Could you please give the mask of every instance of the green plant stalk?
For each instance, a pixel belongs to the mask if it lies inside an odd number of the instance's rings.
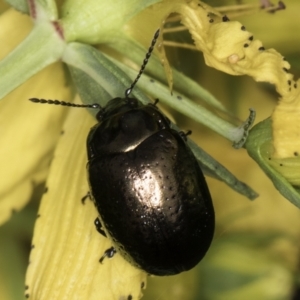
[[[47,66],[59,60],[66,46],[64,41],[56,30],[54,24],[47,21],[40,21],[35,24],[33,29],[22,43],[0,62],[0,74],[4,75],[1,80],[0,93],[0,99],[12,91],[27,80],[32,76],[43,69]]]

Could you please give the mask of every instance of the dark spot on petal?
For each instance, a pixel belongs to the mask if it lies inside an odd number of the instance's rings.
[[[29,298],[29,294],[25,294],[25,298]]]
[[[281,9],[285,9],[286,7],[284,3],[282,2],[284,1],[279,1],[278,4],[278,9],[280,10]]]
[[[252,35],[251,37],[250,35],[249,40],[252,41],[254,37]]]
[[[133,299],[132,295],[128,295],[127,300],[132,300]]]
[[[35,248],[35,246],[33,245],[31,245],[31,250]]]
[[[62,135],[66,132],[63,130],[59,133]]]
[[[42,215],[39,214],[37,214],[36,218],[38,218]]]
[[[141,285],[142,290],[145,286],[145,283],[143,281],[141,284]]]
[[[295,82],[294,86],[295,90],[297,88],[297,84]]]
[[[212,19],[210,19],[209,22],[212,23],[215,21]]]
[[[283,164],[281,163],[278,165],[283,166]]]
[[[245,49],[246,48],[250,45],[246,43],[244,45]]]
[[[44,189],[44,193],[47,193],[48,191],[48,187],[45,187]]]
[[[283,70],[287,73],[288,73],[288,69],[287,68],[283,68]]]
[[[25,287],[25,289],[26,291],[29,287],[27,284]]]
[[[242,25],[241,30],[245,31],[247,29],[245,28],[247,27],[243,26]]]
[[[257,49],[260,51],[264,51],[265,49],[266,48],[262,46]]]
[[[298,156],[300,154],[298,152],[294,152],[294,156]]]
[[[222,21],[225,22],[227,22],[231,20],[225,15],[222,17]]]
[[[292,81],[291,83],[291,80],[289,80],[287,81],[288,85],[291,85]]]

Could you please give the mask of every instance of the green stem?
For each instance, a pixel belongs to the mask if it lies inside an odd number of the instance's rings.
[[[208,91],[198,84],[180,72],[174,69],[172,69],[174,83],[174,87],[176,87],[176,90],[184,94],[188,97],[192,99],[201,99],[211,106],[216,108],[221,111],[228,113],[227,109]],[[136,41],[129,38],[125,34],[114,43],[110,44],[110,47],[128,57],[138,65],[140,65],[143,58],[146,50],[140,45]],[[162,67],[161,62],[156,56],[152,56],[150,61],[147,66],[147,73],[164,83],[167,84],[165,71]]]
[[[56,30],[54,24],[48,21],[41,21],[36,23],[33,29],[26,39],[6,57],[0,62],[1,85],[0,88],[0,99],[2,98],[35,74],[50,64],[59,60],[63,53],[66,45],[64,41]]]
[[[214,131],[218,133],[227,139],[235,143],[239,142],[243,137],[245,133],[244,126],[238,127],[224,120],[218,116],[214,114],[202,106],[192,101],[183,95],[175,91],[171,95],[169,88],[163,84],[157,81],[151,80],[151,78],[144,74],[143,74],[138,83],[139,87],[145,92],[155,98],[159,98],[161,102],[166,104],[172,108],[178,111],[196,121],[206,126]],[[118,66],[125,71],[128,76],[134,79],[136,75],[136,71],[116,61],[115,62]]]

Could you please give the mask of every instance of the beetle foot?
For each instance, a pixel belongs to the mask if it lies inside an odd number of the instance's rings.
[[[150,103],[152,102],[148,103],[149,106],[154,107],[157,109],[158,109],[157,106],[158,101],[159,103],[159,99],[155,99],[154,103]]]
[[[159,99],[155,99],[154,103],[152,105],[156,107],[158,102],[159,102]]]
[[[117,251],[116,250],[114,247],[110,247],[112,248],[107,249],[104,253],[102,257],[100,258],[99,262],[102,264],[103,261],[106,257],[111,258],[115,255]]]
[[[81,201],[84,206],[85,202],[85,201],[88,197],[91,201],[92,200],[91,193],[88,191],[86,195],[83,197],[82,197]]]
[[[94,222],[96,229],[99,233],[105,237],[107,237],[105,231],[101,228],[103,228],[99,218],[97,217]]]
[[[187,136],[192,134],[192,132],[193,131],[189,130],[186,132],[180,131],[179,133],[181,137],[182,137],[184,141],[187,141]]]

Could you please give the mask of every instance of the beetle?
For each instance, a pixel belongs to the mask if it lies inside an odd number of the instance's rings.
[[[110,238],[113,246],[105,251],[100,260],[102,264],[104,257],[112,257],[117,251],[133,265],[150,274],[162,276],[167,275],[173,275],[189,270],[199,263],[206,253],[213,238],[215,222],[213,205],[209,190],[199,164],[187,143],[187,133],[180,132],[171,128],[170,120],[158,109],[157,103],[144,105],[136,99],[129,96],[131,92],[144,70],[154,48],[159,32],[157,31],[138,74],[131,86],[125,92],[125,97],[111,99],[103,109],[97,104],[80,106],[99,108],[96,116],[98,123],[90,130],[87,140],[87,151],[88,161],[87,166],[90,195],[99,213],[99,217],[95,221],[96,228],[101,234]],[[32,98],[31,101],[36,102],[76,106],[61,101]]]

